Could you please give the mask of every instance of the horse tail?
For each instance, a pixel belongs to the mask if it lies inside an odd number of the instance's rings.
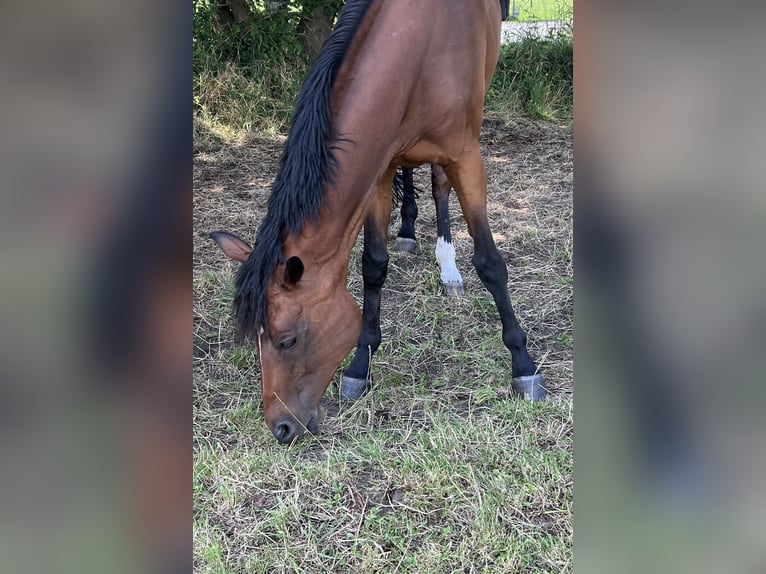
[[[404,195],[404,179],[400,168],[398,168],[395,173],[393,181],[392,207],[396,207],[400,204],[403,199]]]
[[[399,167],[396,171],[394,176],[393,183],[392,204],[392,208],[397,208],[401,203],[403,201],[406,190],[404,177],[402,171],[403,168]],[[419,198],[420,194],[423,190],[419,187],[415,185],[412,185],[412,191],[416,199]]]

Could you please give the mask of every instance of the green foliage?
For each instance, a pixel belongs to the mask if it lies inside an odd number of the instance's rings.
[[[287,62],[308,64],[301,45],[301,23],[312,16],[315,9],[320,6],[328,17],[334,18],[343,4],[343,0],[285,0],[281,9],[267,10],[262,1],[247,0],[252,17],[241,23],[224,24],[218,21],[215,9],[222,0],[196,0],[194,7],[194,73],[233,64],[244,69],[266,62],[275,63]]]
[[[246,70],[250,67],[266,62],[278,62],[302,60],[302,53],[297,28],[299,21],[299,13],[291,10],[255,11],[253,18],[245,22],[222,25],[217,23],[214,10],[215,2],[206,0],[198,3],[195,7],[193,28],[194,36],[193,60],[195,73],[223,68],[228,64],[233,64]]]
[[[487,109],[508,114],[522,113],[537,119],[554,120],[571,118],[573,106],[573,37],[569,34],[562,34],[548,38],[527,37],[518,42],[505,44],[501,48],[498,65],[487,98]]]
[[[222,141],[239,139],[252,132],[271,135],[284,130],[289,121],[297,94],[310,62],[301,45],[301,22],[312,15],[316,7],[321,6],[329,16],[334,16],[342,5],[342,0],[309,0],[284,2],[284,8],[268,11],[262,1],[247,1],[253,17],[241,23],[222,23],[216,12],[217,3],[224,0],[197,0],[194,5],[193,82],[195,113],[194,133],[195,143],[204,147],[216,146]]]
[[[512,15],[514,4],[519,14],[511,20],[523,21],[538,21],[571,20],[573,15],[573,0],[511,0],[510,10]]]

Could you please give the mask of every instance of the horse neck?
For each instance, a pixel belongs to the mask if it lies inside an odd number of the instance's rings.
[[[397,140],[401,137],[400,128],[408,103],[406,82],[415,83],[418,74],[410,73],[394,82],[387,79],[396,75],[380,73],[380,60],[377,56],[383,48],[373,49],[378,40],[371,31],[371,24],[367,23],[355,39],[350,55],[341,68],[334,86],[331,105],[334,128],[339,140],[333,147],[338,168],[331,183],[325,185],[323,206],[320,210],[317,224],[306,223],[298,237],[289,237],[285,244],[285,256],[307,254],[310,260],[322,266],[322,273],[326,276],[329,269],[337,269],[337,280],[345,283],[349,256],[363,223],[378,181],[387,170],[398,145]]]
[[[283,246],[285,258],[294,255],[301,257],[305,265],[320,268],[323,279],[330,279],[334,282],[346,282],[349,256],[364,221],[367,210],[375,192],[376,182],[389,163],[382,158],[384,154],[359,141],[345,141],[340,144],[341,149],[337,150],[338,169],[332,182],[325,185],[323,204],[316,223],[306,222],[300,234],[287,237]]]

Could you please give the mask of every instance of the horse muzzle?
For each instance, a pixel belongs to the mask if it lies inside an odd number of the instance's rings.
[[[272,424],[268,425],[277,441],[281,444],[290,444],[297,438],[303,435],[307,431],[313,435],[318,434],[320,417],[318,412],[309,418],[307,422],[303,423],[287,412]]]

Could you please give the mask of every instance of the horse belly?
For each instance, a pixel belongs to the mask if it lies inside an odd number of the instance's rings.
[[[399,165],[406,167],[416,167],[428,163],[440,165],[447,165],[453,161],[459,156],[463,149],[462,138],[458,137],[454,137],[449,141],[444,143],[435,141],[428,139],[421,139],[398,154],[394,156],[392,164]]]

